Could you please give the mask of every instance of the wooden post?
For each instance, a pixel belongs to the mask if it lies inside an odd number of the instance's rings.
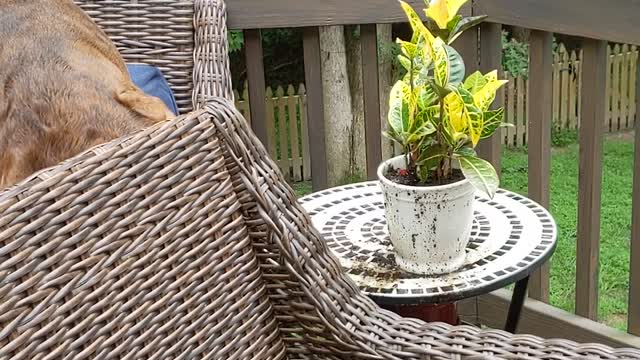
[[[483,23],[480,27],[480,68],[483,73],[497,69],[501,78],[503,76],[502,71],[502,25],[494,23]],[[480,156],[492,163],[499,175],[500,174],[501,142],[498,132],[493,136],[480,142],[477,149]],[[502,88],[496,96],[493,107],[501,107],[504,97]]]
[[[527,115],[528,123],[528,173],[528,196],[546,208],[549,208],[550,159],[552,115],[552,77],[553,55],[552,47],[553,39],[553,33],[533,30],[530,36],[530,48],[529,83],[528,96],[529,110]],[[549,303],[549,263],[542,266],[539,270],[530,277],[530,284],[529,297]]]
[[[267,149],[272,145],[268,141],[267,127],[272,124],[267,124],[267,119],[265,99],[265,81],[264,74],[263,53],[261,32],[258,28],[254,30],[245,30],[244,35],[246,51],[247,76],[249,88],[249,101],[251,117],[251,125],[254,132],[259,139]]]
[[[317,27],[304,28],[303,38],[305,77],[307,96],[307,114],[308,128],[309,148],[311,159],[312,185],[314,191],[322,190],[327,187],[327,167],[324,122],[324,111],[323,98],[319,31]]]
[[[376,174],[377,168],[382,160],[381,135],[380,108],[379,78],[377,36],[376,24],[367,24],[360,26],[362,59],[363,89],[365,127],[367,176],[369,180],[373,180],[377,178]]]
[[[582,120],[579,137],[580,149],[579,188],[578,211],[576,281],[576,314],[597,321],[598,299],[598,288],[600,228],[601,192],[602,168],[602,140],[603,120],[605,116],[605,100],[603,96],[606,86],[606,56],[607,42],[593,39],[585,39],[583,43],[584,56],[583,61],[583,94],[588,101],[582,102],[580,111]]]
[[[462,34],[453,44],[454,48],[458,51],[464,60],[466,71],[466,76],[468,76],[479,69],[478,35],[479,27],[469,29]]]
[[[635,335],[640,336],[640,122],[635,121],[635,162],[634,171],[632,200],[633,198],[632,220],[630,260],[630,267],[628,321],[628,332]],[[640,94],[640,81],[635,81],[637,82],[630,85],[636,89],[634,94]],[[640,101],[637,96],[634,100],[637,108]],[[638,71],[640,68],[636,65],[631,67]],[[637,72],[633,78],[640,79]],[[634,60],[638,61],[637,56]]]

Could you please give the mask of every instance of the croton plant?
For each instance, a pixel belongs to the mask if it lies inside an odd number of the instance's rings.
[[[490,109],[498,89],[507,82],[498,78],[497,71],[486,73],[476,72],[465,78],[465,65],[460,55],[451,45],[462,33],[483,21],[484,16],[464,17],[457,14],[466,0],[425,0],[427,20],[423,22],[411,6],[405,2],[400,1],[414,33],[410,41],[397,40],[402,50],[398,60],[406,70],[406,75],[393,86],[390,95],[390,108],[388,116],[388,127],[385,135],[401,145],[405,152],[407,163],[405,172],[413,174],[423,183],[441,184],[451,181],[455,169],[459,168],[474,187],[493,197],[499,185],[497,173],[490,163],[478,157],[474,149],[480,140],[489,137],[500,127],[506,125],[502,122],[504,109]]]

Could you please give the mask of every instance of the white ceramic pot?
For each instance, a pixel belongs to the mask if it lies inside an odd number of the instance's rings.
[[[395,169],[406,168],[404,155],[383,162],[377,170],[385,202],[386,218],[392,243],[396,253],[396,263],[403,270],[417,274],[432,275],[447,273],[457,269],[463,265],[473,220],[473,209],[475,188],[465,179],[455,183],[441,186],[419,187],[401,185],[391,181],[384,176],[389,166]]]

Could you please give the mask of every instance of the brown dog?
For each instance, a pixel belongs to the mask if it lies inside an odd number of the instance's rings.
[[[110,40],[88,16],[70,0],[0,0],[0,189],[13,184],[41,169],[52,166],[93,146],[112,140],[174,116],[160,99],[146,95],[132,83],[123,60]]]

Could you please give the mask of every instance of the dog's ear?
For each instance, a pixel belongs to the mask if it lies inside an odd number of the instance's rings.
[[[0,189],[7,187],[11,185],[15,182],[15,167],[13,155],[10,151],[5,151],[0,157]]]
[[[156,97],[147,95],[137,88],[135,87],[130,87],[125,90],[118,92],[116,97],[119,102],[130,110],[151,121],[152,122],[157,122],[171,119],[175,117],[163,101]]]

